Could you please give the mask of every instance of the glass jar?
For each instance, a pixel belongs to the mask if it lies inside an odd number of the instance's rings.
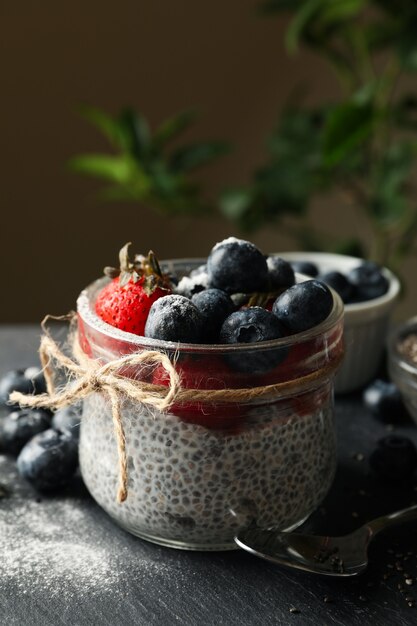
[[[140,337],[109,326],[94,313],[95,296],[108,279],[97,280],[78,298],[78,324],[80,345],[87,355],[104,363],[124,355],[147,350],[159,350],[173,357],[184,388],[203,390],[227,389],[233,401],[214,401],[209,397],[175,404],[165,414],[128,399],[121,404],[126,443],[128,482],[128,498],[120,504],[116,498],[119,475],[118,454],[110,404],[104,393],[94,392],[84,400],[80,439],[80,467],[85,484],[97,503],[125,529],[146,540],[172,547],[201,550],[219,550],[235,548],[234,537],[238,529],[254,521],[261,526],[275,526],[289,530],[301,524],[319,505],[332,483],[336,464],[335,432],[333,414],[333,379],[343,352],[343,304],[335,293],[332,312],[324,322],[310,330],[282,339],[254,344],[224,345],[179,344]],[[180,276],[203,263],[199,260],[164,261],[163,268]],[[152,373],[142,370],[126,372],[127,376],[140,380],[168,384],[158,369]],[[234,399],[237,389],[255,390],[263,393],[254,398]],[[263,394],[264,387],[277,385],[272,392]]]

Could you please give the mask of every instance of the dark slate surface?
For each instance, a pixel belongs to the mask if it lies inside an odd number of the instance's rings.
[[[0,500],[0,623],[9,625],[137,625],[285,625],[356,626],[417,624],[417,609],[407,606],[417,595],[417,523],[393,529],[376,539],[370,550],[370,564],[366,573],[356,579],[329,579],[277,566],[240,551],[217,553],[182,552],[153,545],[126,534],[90,499],[79,478],[62,496],[51,498],[39,497],[17,478],[13,459],[0,456],[0,481],[10,489],[9,496]],[[322,507],[307,524],[307,529],[336,534],[348,532],[367,519],[417,501],[417,476],[405,484],[381,484],[368,470],[368,457],[378,438],[387,434],[389,427],[379,423],[363,408],[359,395],[336,398],[339,443],[339,467],[333,488]],[[8,327],[0,328],[0,375],[9,368],[37,364],[38,327]],[[409,421],[394,430],[409,435],[417,444],[417,427]],[[405,578],[411,579],[412,585],[405,584]]]

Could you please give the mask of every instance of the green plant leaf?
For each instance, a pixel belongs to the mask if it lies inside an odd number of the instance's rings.
[[[403,141],[392,145],[383,156],[378,165],[374,176],[371,203],[370,207],[374,219],[383,224],[391,224],[401,219],[407,211],[409,204],[406,191],[406,185],[414,164],[415,148],[412,143]]]
[[[271,164],[262,169],[257,171],[255,177],[255,185],[262,203],[264,216],[273,219],[285,213],[290,213],[298,216],[303,214],[307,206],[309,197],[314,186],[314,173],[310,168],[308,161],[287,160],[287,161],[282,160]]]
[[[229,189],[223,192],[222,193],[219,199],[219,207],[224,216],[233,221],[239,221],[249,209],[254,199],[254,194],[252,189],[242,187],[242,188]]]
[[[363,244],[359,239],[355,238],[350,238],[339,241],[332,249],[335,253],[352,256],[360,258],[366,258],[366,253]]]
[[[131,155],[138,161],[145,159],[149,149],[151,141],[151,136],[149,126],[147,121],[142,115],[131,109],[126,109],[119,115],[119,124],[123,129],[128,141],[128,149]]]
[[[321,8],[327,3],[327,0],[306,0],[301,6],[288,27],[286,35],[286,44],[289,51],[293,53],[298,49],[300,41],[306,29],[311,23],[318,13]]]
[[[174,151],[169,161],[171,170],[178,172],[186,172],[206,164],[220,156],[226,154],[230,149],[229,144],[222,142],[209,142],[205,143],[196,143],[185,147],[181,147]]]
[[[87,120],[101,132],[109,141],[112,145],[123,150],[128,148],[129,143],[129,137],[123,124],[122,125],[118,119],[115,119],[102,110],[98,108],[87,105],[82,105],[80,108],[80,112],[82,117]]]
[[[133,165],[130,159],[123,156],[111,156],[100,154],[88,154],[78,156],[71,159],[68,164],[70,169],[76,172],[87,175],[91,175],[117,183],[127,183],[131,177],[134,170]]]
[[[416,5],[415,0],[396,0],[393,3],[392,0],[372,0],[374,4],[387,13],[391,16],[398,18],[398,16],[408,19],[409,16],[416,13]]]
[[[322,25],[327,24],[335,25],[341,23],[345,26],[345,21],[353,18],[364,9],[365,6],[369,4],[369,0],[328,0],[323,5],[319,18]]]
[[[397,38],[400,32],[401,24],[396,20],[391,19],[385,20],[380,19],[363,25],[363,31],[368,48],[372,51],[380,51],[393,45]]]
[[[285,162],[293,160],[300,162],[308,162],[310,167],[314,166],[319,162],[320,138],[323,126],[327,114],[326,107],[321,108],[309,109],[291,108],[286,110],[281,117],[279,124],[272,134],[268,142],[268,148],[273,159]]]
[[[153,142],[153,146],[158,150],[164,146],[170,141],[174,139],[191,125],[197,115],[194,110],[186,110],[168,119],[161,124],[154,133]]]
[[[410,130],[417,130],[417,96],[413,93],[408,93],[401,97],[395,106],[392,107],[392,116],[398,126]]]
[[[330,167],[335,165],[355,150],[369,138],[377,121],[377,116],[371,103],[365,103],[347,102],[335,107],[328,117],[324,131],[322,148],[323,152],[323,162],[326,167]]]
[[[405,70],[413,72],[417,71],[417,41],[416,37],[417,27],[417,20],[413,27],[415,28],[409,30],[403,34],[398,44],[398,50],[400,59]]]
[[[152,163],[150,172],[152,179],[153,190],[159,195],[168,198],[173,198],[181,191],[181,187],[183,183],[183,178],[182,176],[172,172],[164,161],[156,161]]]
[[[346,32],[346,24],[347,20],[352,20],[360,14],[368,3],[368,0],[306,0],[298,9],[287,31],[286,40],[287,47],[290,52],[295,52],[298,48],[301,41],[307,43],[324,52],[331,53],[330,40],[336,33],[340,29]],[[333,48],[333,55],[337,51]]]

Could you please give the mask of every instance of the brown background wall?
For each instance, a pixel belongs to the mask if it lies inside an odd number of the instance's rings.
[[[327,67],[305,53],[290,60],[283,49],[284,20],[257,18],[255,0],[217,0],[207,3],[184,0],[121,1],[117,3],[94,0],[32,3],[24,1],[5,4],[0,10],[1,46],[0,66],[1,86],[1,176],[0,198],[2,213],[0,260],[6,288],[0,310],[0,322],[39,321],[46,312],[62,313],[72,308],[79,290],[100,273],[104,264],[115,264],[119,247],[130,239],[138,252],[152,247],[159,257],[206,255],[214,242],[232,233],[232,225],[222,220],[164,219],[144,206],[98,204],[94,195],[98,184],[67,172],[64,163],[74,154],[105,149],[104,141],[76,114],[77,105],[85,101],[115,113],[128,103],[146,114],[153,125],[175,112],[195,106],[202,114],[188,138],[225,138],[236,144],[236,151],[205,171],[202,177],[211,193],[228,184],[246,181],[254,167],[262,162],[264,139],[275,122],[279,109],[292,88],[301,82],[310,85],[314,99],[331,96],[336,87]],[[266,229],[250,238],[265,251],[290,249],[295,246],[276,229]],[[332,207],[318,210],[318,219],[327,219],[330,231],[351,228],[351,215],[332,217]],[[416,298],[411,288],[404,310],[407,314]]]

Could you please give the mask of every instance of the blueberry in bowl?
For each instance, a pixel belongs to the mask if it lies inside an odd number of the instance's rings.
[[[346,393],[362,389],[375,378],[379,369],[385,346],[391,314],[397,301],[400,290],[399,280],[390,270],[359,258],[338,254],[300,251],[279,253],[281,256],[299,270],[303,269],[303,274],[308,276],[308,266],[299,266],[300,262],[313,264],[317,270],[317,277],[338,292],[344,303],[344,322],[345,356],[335,380],[335,393]]]
[[[365,302],[382,296],[387,293],[389,286],[389,282],[387,276],[381,271],[381,267],[377,264],[371,261],[364,261],[349,272],[347,276],[347,280],[353,286],[352,293],[355,302]]]

